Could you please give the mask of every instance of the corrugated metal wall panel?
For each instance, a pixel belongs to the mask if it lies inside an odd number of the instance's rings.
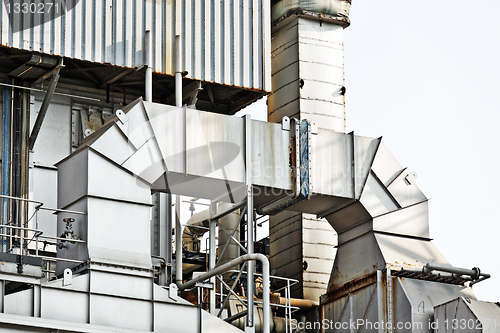
[[[0,44],[4,46],[94,62],[110,64],[125,67],[142,67],[145,31],[149,29],[153,30],[153,72],[175,75],[174,51],[176,28],[177,22],[182,37],[184,48],[184,63],[188,78],[265,91],[271,91],[270,75],[270,0],[222,0],[218,1],[182,0],[171,1],[163,0],[126,1],[112,0],[66,0],[67,6],[74,8],[58,16],[53,13],[38,17],[10,13],[14,24],[11,26],[5,3],[0,9],[1,27]],[[33,27],[33,22],[40,19],[49,21]]]

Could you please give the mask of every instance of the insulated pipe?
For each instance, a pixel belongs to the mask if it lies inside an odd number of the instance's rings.
[[[290,298],[287,300],[287,298],[283,297],[279,297],[279,304],[285,306],[289,305],[292,307],[297,307],[301,309],[302,310],[308,310],[314,307],[318,307],[319,306],[318,302],[304,299]],[[289,304],[286,302],[289,301]]]
[[[176,63],[175,82],[175,94],[176,106],[178,107],[182,107],[182,70],[183,66],[182,59],[182,42],[181,37],[180,35],[176,35],[175,39],[176,55],[176,60],[175,58]]]
[[[198,277],[178,286],[180,290],[194,287],[196,283],[204,281],[216,275],[219,275],[225,273],[233,267],[247,261],[258,260],[262,262],[263,278],[263,333],[270,333],[270,283],[269,262],[266,256],[262,254],[246,254],[235,259],[206,273],[199,276]],[[254,296],[249,294],[248,300]]]
[[[152,95],[152,66],[153,62],[152,51],[152,40],[151,31],[147,30],[145,33],[145,63],[146,67],[145,80],[145,100],[148,102],[153,102]]]

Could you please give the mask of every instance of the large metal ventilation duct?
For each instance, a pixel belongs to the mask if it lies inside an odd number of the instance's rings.
[[[476,270],[451,270],[449,264],[432,243],[429,234],[427,199],[415,183],[416,174],[402,167],[379,139],[372,139],[315,127],[305,120],[300,121],[300,139],[285,117],[283,124],[254,121],[247,123],[253,133],[251,145],[253,197],[258,212],[272,208],[272,213],[288,214],[307,213],[326,219],[285,223],[271,230],[278,240],[273,246],[281,245],[286,249],[270,260],[291,264],[276,268],[278,276],[288,274],[299,262],[304,296],[323,293],[322,306],[326,318],[334,320],[357,319],[365,313],[370,316],[377,315],[379,309],[391,309],[380,313],[385,319],[400,315],[415,322],[426,321],[433,313],[433,307],[461,296],[473,298],[472,288],[463,284],[468,281],[475,283],[488,276]],[[59,164],[59,208],[87,212],[85,216],[73,223],[74,232],[86,241],[86,245],[67,243],[58,253],[59,258],[86,262],[82,265],[72,262],[57,267],[58,272],[69,266],[75,269],[126,266],[138,274],[151,268],[149,224],[151,189],[217,200],[240,202],[244,198],[245,170],[241,148],[245,143],[243,127],[248,120],[182,108],[138,101],[117,112],[117,116],[88,138],[82,147]],[[327,251],[334,248],[329,243],[333,232],[317,232],[318,237],[312,238],[309,229],[318,230],[330,224],[338,234],[338,248],[332,270],[324,263],[333,259]],[[58,227],[61,234],[65,227],[64,214],[58,214]],[[425,297],[425,316],[419,315],[421,297]],[[314,257],[306,251],[321,252],[329,258]],[[290,160],[297,161],[295,173],[290,173]],[[381,301],[380,306],[374,300],[375,294]],[[443,269],[451,273],[437,275]],[[321,277],[321,283],[311,284]],[[344,310],[352,304],[352,311]]]

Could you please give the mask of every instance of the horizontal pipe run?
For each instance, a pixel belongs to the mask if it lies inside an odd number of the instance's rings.
[[[16,200],[28,202],[33,203],[40,204],[44,204],[41,202],[32,200],[18,197],[14,197],[5,195],[0,195],[0,198],[3,198]]]
[[[193,287],[199,282],[204,281],[216,275],[219,275],[226,272],[235,266],[251,260],[258,260],[262,262],[263,278],[263,333],[270,333],[270,287],[269,262],[266,256],[262,254],[246,254],[230,261],[225,264],[195,278],[183,284],[179,285],[179,289],[182,290]]]
[[[123,103],[108,101],[100,99],[76,95],[63,93],[54,92],[53,94],[56,95],[81,99],[99,102],[101,102],[121,105]],[[32,91],[41,92],[45,93],[48,92],[42,89],[32,88],[15,85],[10,84],[0,83],[0,86],[4,86],[9,87],[22,89]]]
[[[39,207],[40,211],[41,210],[53,211],[55,213],[53,214],[61,213],[65,213],[81,215],[85,215],[88,213],[75,211],[69,210],[59,209],[43,207]]]
[[[233,322],[234,321],[247,315],[248,314],[248,310],[244,310],[244,311],[238,313],[223,320],[229,323]]]
[[[82,215],[86,215],[86,213],[85,212],[81,212],[69,210],[59,209],[54,208],[42,207],[43,203],[38,201],[17,197],[8,196],[4,195],[0,195],[0,198],[10,199],[20,201],[37,204],[38,206],[35,207],[36,210],[43,210],[52,211],[55,213],[66,213]]]
[[[76,260],[62,258],[52,257],[48,257],[40,256],[38,257],[44,259],[42,260],[53,261],[62,261],[76,263],[84,263],[84,261]]]
[[[470,276],[473,280],[477,280],[482,277],[487,278],[491,277],[490,274],[482,273],[479,268],[475,267],[471,269],[460,268],[447,265],[440,264],[434,263],[427,263],[422,270],[426,274],[430,274],[433,270],[451,273],[453,274],[464,275]]]
[[[320,306],[319,305],[319,303],[314,301],[302,299],[292,298],[289,299],[289,304],[291,307],[295,307],[300,309],[303,310],[308,310],[312,308]],[[287,303],[287,299],[283,297],[280,297],[279,304],[280,305],[285,306],[289,305]]]

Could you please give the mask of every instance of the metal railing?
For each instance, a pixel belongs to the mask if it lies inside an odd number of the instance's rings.
[[[39,229],[38,215],[40,211],[47,211],[55,213],[53,214],[62,213],[81,215],[86,215],[86,213],[76,211],[44,207],[42,202],[23,198],[0,195],[3,200],[2,206],[4,210],[9,210],[9,214],[2,214],[0,226],[1,230],[0,235],[2,243],[2,252],[13,253],[18,248],[21,254],[29,254],[28,246],[31,242],[35,242],[35,250],[34,256],[39,257],[46,261],[58,261],[81,262],[76,260],[43,256],[39,255],[39,243],[42,242],[58,246],[62,243],[56,241],[77,243],[87,243],[83,240],[52,236],[43,235],[43,231]],[[34,224],[34,228],[25,227],[31,222]],[[56,242],[46,242],[54,239]],[[7,241],[9,241],[9,247],[7,250]],[[31,211],[29,205],[33,205]],[[19,240],[19,244],[17,244],[16,240]],[[6,220],[4,216],[8,216]]]
[[[217,302],[216,307],[218,310],[217,317],[221,317],[223,310],[227,307],[229,300],[236,300],[242,304],[245,308],[248,308],[247,297],[238,294],[235,289],[242,275],[247,273],[245,270],[246,266],[246,262],[244,262],[240,270],[229,270],[225,271],[224,275],[231,273],[236,273],[237,275],[231,285],[224,281],[223,275],[216,275],[216,278],[219,282],[219,292],[215,292],[219,298],[219,302]],[[274,308],[279,308],[284,309],[286,326],[286,333],[292,333],[292,314],[301,308],[291,305],[291,287],[299,282],[299,280],[276,276],[269,276],[269,283],[273,285],[272,281],[283,281],[277,289],[270,290],[271,293],[279,293],[283,291],[285,300],[285,304],[270,302],[270,306]],[[194,288],[197,288],[198,305],[203,303],[203,298],[201,290],[205,288],[216,288],[213,285],[201,283],[197,283]],[[225,321],[233,321],[248,315],[247,309],[237,314],[234,314]],[[258,273],[254,273],[254,277],[263,277],[263,275]],[[264,302],[254,300],[253,304],[263,304]],[[258,290],[255,286],[252,290]]]

